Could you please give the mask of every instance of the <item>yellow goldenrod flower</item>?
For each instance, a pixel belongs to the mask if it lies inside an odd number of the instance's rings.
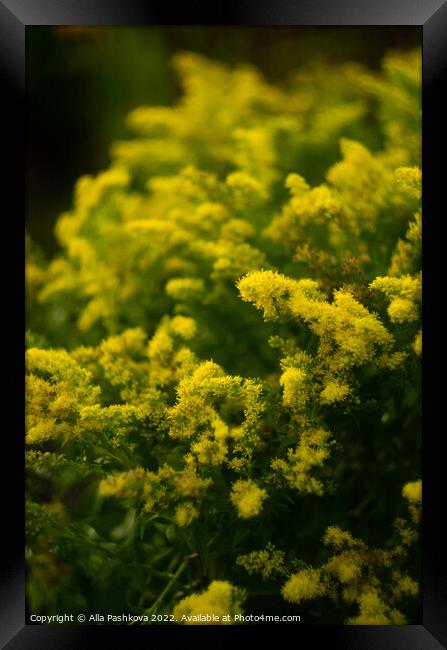
[[[175,520],[178,525],[182,527],[190,524],[193,520],[197,518],[199,514],[197,509],[191,502],[187,502],[180,505],[176,508],[175,515]]]
[[[402,492],[404,497],[409,501],[413,503],[421,503],[422,499],[422,481],[418,479],[418,481],[407,483],[404,487]]]
[[[422,352],[422,330],[420,330],[416,336],[414,341],[413,344],[413,348],[415,352],[418,356],[421,356]]]
[[[330,381],[326,383],[324,388],[320,394],[320,399],[322,403],[326,404],[330,404],[344,400],[349,393],[350,389],[348,385],[335,381]]]
[[[299,444],[294,448],[288,449],[287,460],[280,458],[272,459],[271,466],[273,470],[283,475],[288,484],[295,489],[304,494],[309,493],[313,493],[322,496],[324,489],[322,482],[318,479],[311,475],[312,470],[321,466],[326,459],[330,456],[329,444],[330,434],[323,429],[309,429],[302,433]]]
[[[395,170],[395,174],[397,182],[402,185],[405,189],[413,194],[416,198],[420,198],[421,194],[422,177],[422,173],[420,168],[416,167],[400,167]]]
[[[283,387],[283,403],[287,406],[293,407],[303,405],[307,398],[305,388],[306,374],[301,368],[287,368],[280,377],[280,383]]]
[[[266,490],[261,488],[252,480],[238,480],[233,484],[230,498],[232,503],[237,508],[238,517],[245,519],[257,516],[261,511],[263,502],[267,496]]]
[[[232,624],[234,614],[240,613],[242,602],[242,592],[236,588],[227,581],[218,580],[214,580],[205,591],[199,594],[195,594],[185,597],[174,607],[173,614],[177,623],[184,624],[194,625],[201,624]],[[219,619],[217,621],[212,619],[213,615]]]
[[[238,565],[242,566],[249,574],[254,574],[259,573],[264,581],[276,576],[281,575],[285,573],[285,553],[276,549],[272,544],[268,544],[264,550],[254,551],[248,554],[239,556],[236,561]]]
[[[299,603],[304,600],[308,600],[323,596],[326,592],[326,588],[321,579],[321,575],[319,570],[311,569],[304,569],[294,574],[286,582],[282,589],[282,594],[285,600],[294,603]]]

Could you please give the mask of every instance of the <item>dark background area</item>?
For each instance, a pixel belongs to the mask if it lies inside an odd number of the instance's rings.
[[[239,27],[235,26],[87,27],[32,27],[26,29],[27,99],[27,229],[32,238],[49,257],[58,249],[52,230],[59,214],[70,208],[73,186],[79,175],[96,173],[108,165],[110,143],[128,135],[125,123],[126,114],[140,104],[171,104],[178,98],[180,90],[170,63],[172,55],[179,50],[191,50],[228,64],[251,63],[258,67],[270,82],[283,83],[291,71],[316,60],[338,62],[349,60],[359,62],[373,69],[379,68],[383,56],[389,49],[414,47],[421,44],[421,29],[417,27]]]

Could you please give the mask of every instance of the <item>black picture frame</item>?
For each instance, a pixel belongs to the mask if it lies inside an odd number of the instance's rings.
[[[21,299],[23,288],[19,257],[24,257],[22,217],[25,213],[25,28],[32,25],[158,25],[162,24],[209,25],[376,25],[417,25],[423,27],[423,136],[424,208],[427,226],[424,232],[424,329],[424,363],[423,368],[424,396],[423,479],[424,483],[423,554],[423,625],[400,626],[293,626],[293,642],[306,648],[311,643],[337,649],[376,649],[434,650],[447,646],[447,588],[444,538],[442,534],[445,458],[440,449],[440,440],[444,434],[442,422],[443,381],[431,381],[441,360],[443,324],[436,306],[436,281],[440,271],[438,264],[443,258],[441,228],[443,217],[443,170],[445,105],[443,75],[447,68],[447,3],[443,0],[277,0],[242,0],[230,3],[189,3],[177,7],[168,2],[131,0],[0,0],[0,75],[3,91],[0,96],[4,111],[3,159],[7,162],[3,186],[2,205],[9,205],[4,214],[4,249],[21,251],[8,260],[3,276],[5,309],[3,315],[10,329],[3,340],[12,357],[4,396],[4,408],[12,413],[11,423],[3,426],[2,456],[3,506],[0,601],[0,647],[12,650],[42,648],[46,650],[80,648],[107,642],[112,632],[115,643],[121,643],[131,637],[132,648],[143,643],[169,643],[180,631],[183,641],[189,642],[199,636],[223,647],[237,634],[241,642],[254,642],[254,633],[262,634],[263,640],[276,642],[285,628],[272,626],[229,626],[225,628],[158,626],[152,628],[92,626],[25,625],[25,589],[23,479],[23,353],[24,311]]]

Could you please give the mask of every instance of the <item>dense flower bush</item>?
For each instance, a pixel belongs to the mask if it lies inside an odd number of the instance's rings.
[[[202,613],[296,614],[309,623],[396,624],[419,622],[418,526],[421,506],[419,456],[421,301],[420,51],[390,53],[377,73],[353,64],[311,67],[298,71],[283,88],[269,84],[250,66],[229,69],[188,52],[174,58],[184,94],[174,107],[138,107],[127,119],[136,136],[112,146],[110,168],[77,182],[72,209],[58,218],[56,231],[61,253],[48,263],[27,239],[27,290],[26,413],[28,605],[33,612],[90,611],[173,614],[178,621],[196,622]]]

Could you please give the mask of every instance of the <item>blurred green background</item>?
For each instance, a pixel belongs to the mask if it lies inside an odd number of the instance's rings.
[[[70,26],[66,27],[33,27],[26,29],[27,85],[27,229],[32,238],[50,258],[58,248],[52,231],[57,215],[70,208],[73,186],[81,174],[95,173],[107,166],[109,159],[109,146],[116,139],[126,137],[125,116],[133,108],[142,104],[171,104],[178,98],[180,90],[170,64],[172,54],[180,50],[191,50],[228,64],[251,63],[260,69],[268,80],[280,83],[295,69],[317,60],[335,62],[356,61],[374,69],[378,68],[385,52],[392,48],[409,48],[421,44],[421,29],[417,27],[277,27],[199,26],[113,27]]]

